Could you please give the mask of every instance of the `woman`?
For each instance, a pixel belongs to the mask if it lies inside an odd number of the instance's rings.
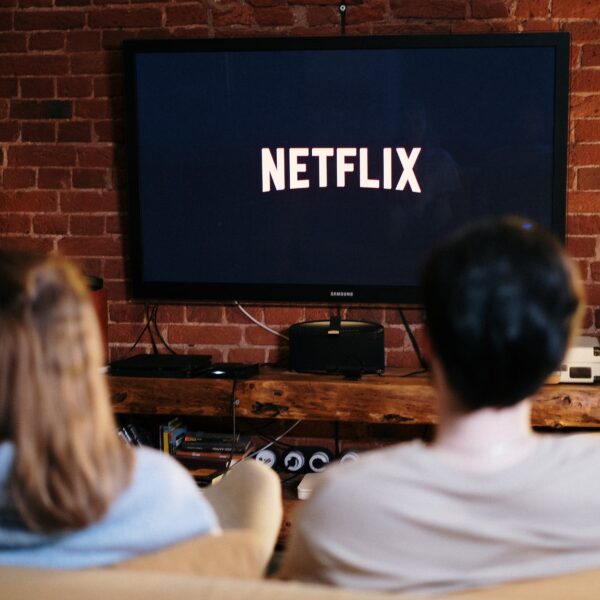
[[[185,469],[165,454],[146,448],[131,449],[119,439],[108,398],[107,385],[101,372],[102,352],[97,320],[84,281],[74,266],[59,257],[43,257],[0,251],[0,564],[63,568],[84,568],[114,563],[191,537],[220,531],[216,516]]]

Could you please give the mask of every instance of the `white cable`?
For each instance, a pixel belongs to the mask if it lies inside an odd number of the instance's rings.
[[[240,310],[245,316],[257,325],[267,331],[286,340],[289,340],[289,337],[273,329],[262,323],[255,318],[245,309],[240,305],[238,301],[234,301],[234,303]]]
[[[297,426],[303,420],[299,419],[294,423],[287,429],[281,434],[264,446],[249,454],[241,460],[246,460],[254,457],[260,452],[269,448],[274,444],[278,442]],[[235,464],[239,464],[243,461],[239,461],[239,462]],[[234,464],[232,468],[236,468]]]

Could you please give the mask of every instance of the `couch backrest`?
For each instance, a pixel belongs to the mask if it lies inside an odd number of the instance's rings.
[[[10,600],[171,600],[179,599],[192,600],[355,600],[366,598],[364,594],[330,588],[277,581],[247,580],[153,572],[142,572],[106,570],[68,571],[47,571],[35,569],[21,569],[0,567],[0,598]],[[390,600],[390,596],[374,595],[373,600]]]
[[[103,569],[84,571],[51,571],[0,567],[0,598],[10,600],[170,600],[178,598],[189,600],[294,600],[407,600],[405,595],[366,593],[297,583],[255,579],[245,580],[228,577],[214,577],[156,572]],[[449,600],[596,600],[600,597],[600,569],[543,580],[519,583],[447,596]]]

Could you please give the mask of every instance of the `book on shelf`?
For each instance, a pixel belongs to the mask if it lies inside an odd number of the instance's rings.
[[[205,459],[222,460],[229,460],[229,458],[233,457],[238,459],[244,456],[244,453],[234,452],[205,451],[181,449],[177,449],[174,453],[175,458],[176,457]]]
[[[231,444],[211,443],[206,444],[191,442],[183,442],[176,448],[182,451],[198,452],[235,453],[246,453],[250,448],[250,443],[246,444],[235,444],[233,447]]]
[[[219,441],[231,443],[233,436],[231,433],[202,431],[188,431],[185,436],[185,441]],[[249,436],[242,435],[238,433],[235,437],[236,441],[249,438]]]
[[[181,451],[176,451],[174,457],[184,465],[190,468],[216,467],[225,468],[238,462],[244,458],[245,454],[235,453],[222,453],[202,452],[198,453]]]
[[[159,431],[159,437],[160,449],[167,454],[173,454],[176,449],[182,442],[187,431],[187,428],[179,417],[172,419],[165,425],[161,425]]]
[[[246,452],[249,448],[251,444],[251,440],[250,436],[237,434],[234,442],[232,434],[196,431],[188,431],[179,447],[183,450],[206,451],[221,452],[225,453],[229,452],[242,453]]]
[[[178,416],[160,427],[160,447],[162,451],[171,455],[190,470],[207,469],[214,471],[223,472],[237,462],[241,461],[249,454],[251,446],[251,437],[247,435],[238,435],[234,436],[230,433],[195,431],[189,431]]]

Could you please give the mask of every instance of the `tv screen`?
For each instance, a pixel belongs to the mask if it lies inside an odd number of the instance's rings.
[[[132,41],[124,42],[132,237],[133,297],[146,300],[308,302],[408,304],[418,302],[418,275],[423,258],[439,238],[473,220],[492,215],[518,215],[546,226],[564,239],[569,49],[568,33],[444,36]]]

